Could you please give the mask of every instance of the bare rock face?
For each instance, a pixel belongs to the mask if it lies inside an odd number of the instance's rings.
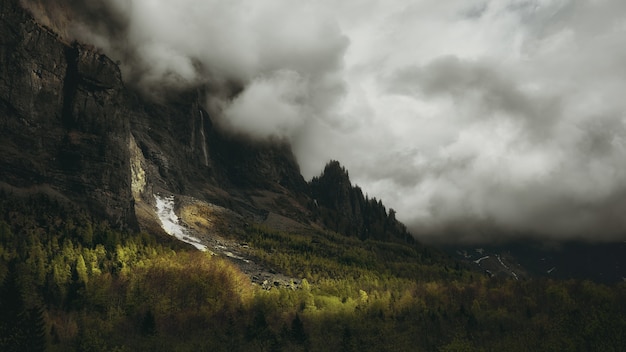
[[[308,184],[303,178],[289,144],[283,141],[260,141],[225,132],[213,124],[212,118],[203,107],[207,94],[202,87],[169,93],[159,101],[146,99],[131,88],[125,88],[118,65],[91,47],[77,43],[69,43],[36,21],[19,4],[19,0],[1,0],[0,5],[0,187],[48,189],[121,226],[135,228],[139,224],[148,229],[155,224],[155,194],[159,193],[190,197],[230,209],[246,219],[280,227],[321,226],[347,235],[385,240],[405,240],[410,237],[403,225],[397,223],[392,210],[388,214],[382,203],[364,196],[359,187],[352,187],[346,170],[336,162],[329,163],[323,175]]]
[[[198,90],[173,93],[161,102],[147,100],[124,86],[119,68],[114,62],[91,47],[77,43],[68,43],[49,29],[40,25],[14,0],[5,0],[0,5],[0,182],[18,188],[49,187],[73,201],[121,225],[134,227],[136,223],[134,201],[151,200],[153,191],[159,190],[211,200],[239,211],[257,214],[293,211],[293,203],[275,204],[269,201],[256,203],[251,195],[263,191],[288,198],[305,195],[307,187],[289,145],[283,143],[257,142],[224,133],[213,125],[211,118],[202,106],[205,94]]]
[[[130,186],[129,147],[130,123],[123,104],[123,85],[118,67],[108,58],[85,46],[62,42],[54,33],[39,25],[14,1],[3,1],[0,5],[0,136],[0,180],[16,187],[50,186],[72,200],[120,224],[134,225],[133,201]]]
[[[321,176],[313,178],[310,184],[311,194],[314,200],[313,210],[316,217],[328,228],[350,236],[356,236],[362,239],[373,239],[387,241],[413,242],[413,238],[404,225],[396,220],[394,209],[387,210],[381,201],[364,196],[360,188],[351,184],[347,170],[337,161],[331,161],[326,166]]]
[[[203,93],[187,92],[171,98],[167,103],[138,101],[131,118],[131,126],[134,143],[133,181],[142,190],[141,197],[136,200],[139,205],[151,202],[153,193],[161,192],[189,196],[230,209],[253,221],[265,221],[270,214],[278,214],[305,224],[309,224],[309,212],[304,205],[308,199],[308,185],[300,173],[299,167],[288,144],[275,141],[254,141],[243,136],[230,134],[221,130],[213,124],[211,116],[202,108]]]

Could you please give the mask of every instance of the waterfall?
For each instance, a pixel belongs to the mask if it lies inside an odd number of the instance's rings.
[[[180,225],[178,216],[174,213],[174,195],[162,197],[156,193],[155,196],[157,212],[156,213],[161,222],[161,225],[164,231],[170,235],[184,242],[192,245],[196,248],[202,251],[207,251],[207,246],[203,245],[199,239],[194,237],[189,234],[187,229]]]
[[[204,157],[204,162],[205,166],[208,166],[208,156],[206,139],[204,129],[204,114],[202,110],[201,109],[199,110],[200,114],[200,132],[202,140],[201,142],[202,144],[202,149]]]

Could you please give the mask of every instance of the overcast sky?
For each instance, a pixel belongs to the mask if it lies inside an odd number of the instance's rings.
[[[221,124],[258,138],[279,137],[291,140],[306,179],[320,173],[328,159],[337,159],[348,168],[352,181],[396,211],[398,217],[419,237],[426,240],[489,240],[519,236],[536,236],[552,238],[626,239],[626,0],[354,0],[334,1],[242,0],[228,1],[206,0],[103,0],[84,3],[91,18],[114,17],[116,21],[86,20],[83,26],[76,21],[75,33],[122,60],[125,77],[157,95],[160,86],[183,87],[208,83],[214,88],[234,83],[245,89],[233,100],[215,93],[207,97],[207,108]]]

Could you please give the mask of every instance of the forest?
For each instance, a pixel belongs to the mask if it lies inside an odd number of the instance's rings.
[[[16,195],[4,191],[0,196],[0,351],[449,351],[621,351],[626,344],[626,284],[604,285],[586,281],[557,281],[546,279],[508,280],[491,278],[459,263],[435,249],[415,243],[396,243],[342,236],[336,233],[320,231],[309,235],[285,233],[251,224],[238,239],[249,244],[248,255],[268,267],[295,278],[292,286],[267,289],[255,284],[226,258],[198,251],[163,235],[117,229],[70,204],[45,195]]]

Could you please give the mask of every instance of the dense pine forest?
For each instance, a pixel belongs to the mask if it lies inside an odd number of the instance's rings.
[[[322,231],[313,235],[289,234],[251,225],[238,240],[247,242],[249,255],[269,267],[295,278],[292,287],[264,287],[254,284],[229,260],[194,249],[161,234],[137,233],[116,229],[73,206],[44,195],[25,196],[3,193],[0,197],[0,350],[7,351],[330,351],[620,351],[626,344],[626,284],[607,286],[585,281],[520,280],[495,280],[455,262],[439,251],[416,244],[403,244],[365,240]]]

